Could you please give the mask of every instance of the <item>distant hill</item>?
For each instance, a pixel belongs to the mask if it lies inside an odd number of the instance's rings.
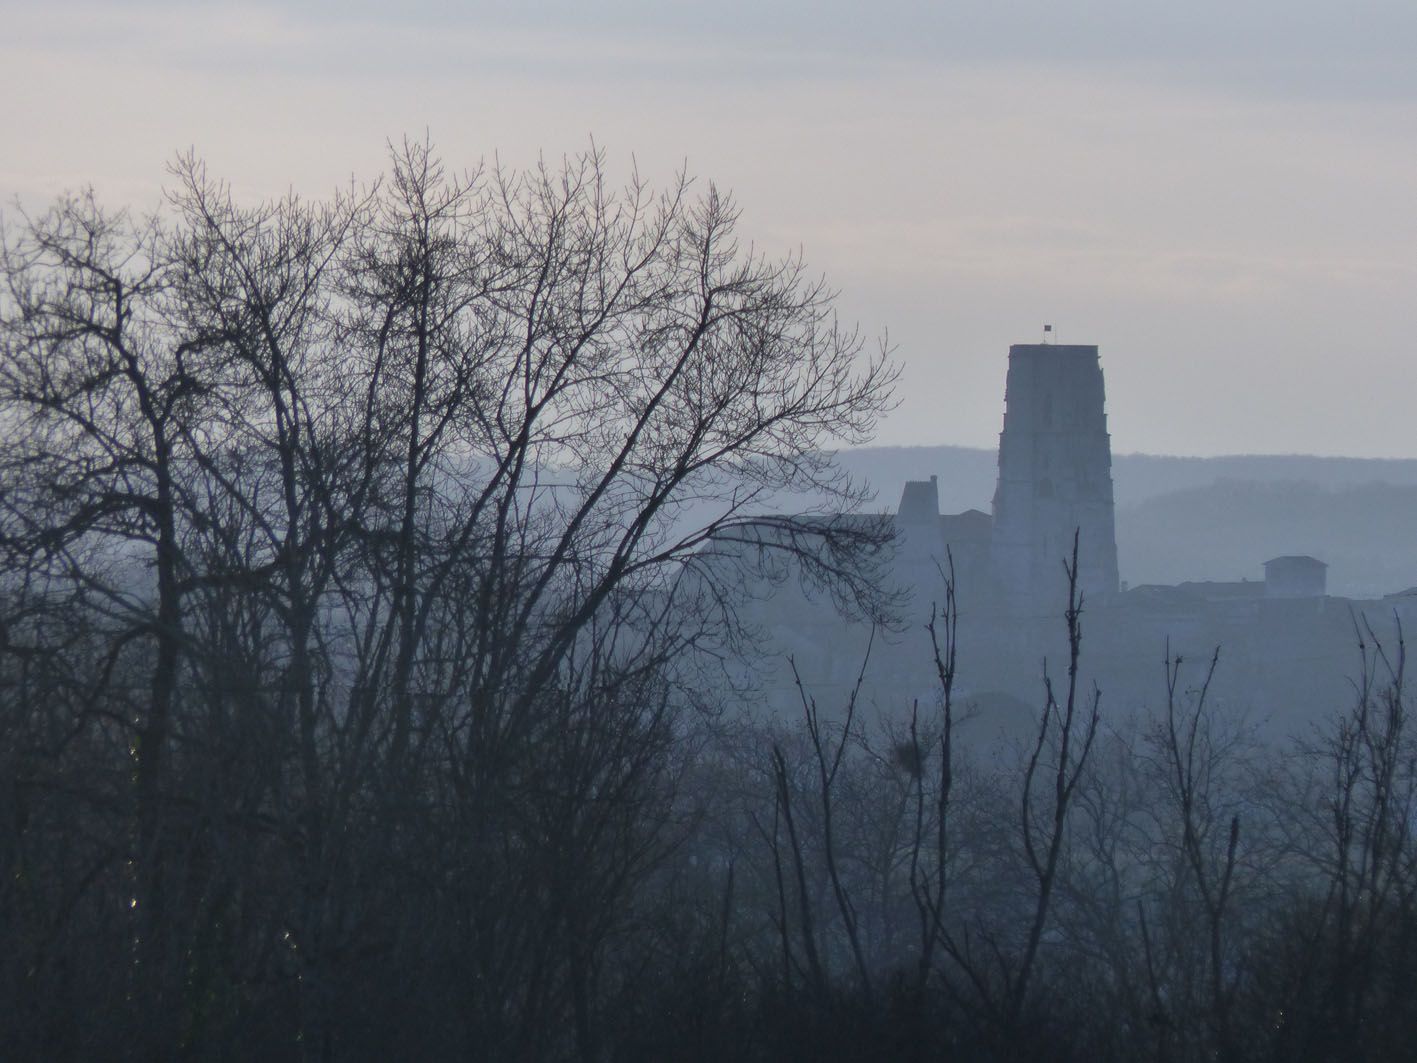
[[[1203,458],[1127,454],[1114,456],[1113,464],[1115,496],[1119,506],[1135,506],[1160,495],[1229,481],[1306,483],[1320,488],[1341,489],[1373,484],[1417,487],[1417,459],[1370,459],[1300,455],[1245,455]]]
[[[838,464],[857,478],[869,484],[877,493],[876,508],[895,510],[905,481],[927,479],[932,475],[938,476],[940,503],[943,512],[956,512],[972,508],[989,511],[997,472],[996,453],[991,450],[953,446],[922,446],[918,447],[871,447],[840,451],[837,456]]]
[[[1376,597],[1417,585],[1417,485],[1376,483],[1330,488],[1306,482],[1227,481],[1169,493],[1117,511],[1117,538],[1121,573],[1130,583],[1170,583],[1193,579],[1261,579],[1263,561],[1282,554],[1309,554],[1329,563],[1329,593],[1353,597]]]
[[[1330,490],[1376,483],[1417,486],[1417,459],[1371,459],[1298,455],[1241,455],[1208,458],[1129,454],[1113,457],[1114,490],[1118,507],[1136,506],[1154,497],[1226,481],[1275,482],[1303,482]],[[894,509],[905,481],[938,475],[941,507],[950,512],[969,508],[990,509],[997,467],[995,450],[954,446],[921,446],[917,447],[869,447],[839,452],[840,465],[877,488],[879,506]]]
[[[1417,585],[1417,460],[1255,455],[1200,458],[1132,454],[1115,456],[1113,468],[1121,576],[1131,584],[1199,579],[1262,579],[1262,562],[1281,554],[1305,552],[1329,563],[1329,592],[1353,597],[1377,596]],[[839,464],[877,489],[876,508],[894,509],[905,480],[938,476],[941,507],[945,512],[990,508],[996,471],[995,452],[980,448],[935,446],[863,448],[840,453]]]

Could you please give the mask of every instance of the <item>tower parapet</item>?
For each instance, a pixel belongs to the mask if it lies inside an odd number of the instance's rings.
[[[1000,437],[991,562],[1009,609],[1027,614],[1056,613],[1066,601],[1065,558],[1070,556],[1075,530],[1079,537],[1079,587],[1088,597],[1116,593],[1118,578],[1110,441],[1106,423],[1104,382],[1096,345],[1021,344],[1010,346],[1003,430]]]

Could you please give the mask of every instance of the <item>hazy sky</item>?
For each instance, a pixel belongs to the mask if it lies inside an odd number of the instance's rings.
[[[111,204],[153,201],[174,152],[192,146],[245,197],[312,193],[381,171],[386,140],[429,132],[451,164],[498,156],[510,166],[581,150],[593,136],[615,168],[665,176],[679,166],[732,190],[743,211],[742,234],[767,250],[802,248],[809,264],[842,290],[841,311],[873,334],[887,328],[905,368],[901,407],[882,428],[880,442],[993,445],[1000,427],[1007,345],[1037,340],[1050,321],[1063,341],[1101,344],[1115,450],[1201,454],[1290,451],[1417,457],[1417,2],[1038,0],[650,2],[297,2],[281,4],[0,2],[0,197],[40,206],[59,191],[91,182]]]

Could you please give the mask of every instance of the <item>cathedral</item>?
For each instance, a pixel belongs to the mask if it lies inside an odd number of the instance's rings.
[[[1404,594],[1360,602],[1326,595],[1324,562],[1308,556],[1255,558],[1257,579],[1127,587],[1120,582],[1103,372],[1096,345],[1018,344],[1010,347],[992,512],[940,513],[935,477],[906,482],[896,513],[882,516],[893,525],[894,545],[886,579],[896,596],[898,623],[874,626],[843,614],[825,595],[789,578],[748,596],[744,617],[758,634],[756,658],[741,677],[749,705],[786,719],[802,711],[792,668],[824,712],[843,705],[862,674],[861,697],[887,720],[938,702],[938,682],[926,625],[945,599],[945,573],[952,568],[958,613],[957,696],[979,736],[1026,734],[1042,702],[1044,672],[1060,677],[1066,670],[1067,563],[1077,542],[1077,587],[1083,603],[1081,680],[1101,691],[1104,711],[1114,719],[1164,706],[1166,654],[1193,662],[1181,679],[1199,684],[1212,654],[1220,653],[1211,699],[1266,734],[1291,734],[1347,704],[1359,666],[1353,625],[1366,619],[1379,632],[1394,628],[1394,618],[1417,630],[1417,596]]]

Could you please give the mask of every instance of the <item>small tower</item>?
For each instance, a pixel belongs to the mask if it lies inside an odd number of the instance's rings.
[[[1070,556],[1075,530],[1079,535],[1079,587],[1087,597],[1116,593],[1118,581],[1110,443],[1104,408],[1104,382],[1096,345],[1027,344],[1010,346],[1004,425],[1000,438],[990,561],[1009,610],[1026,616],[1060,613],[1067,603],[1064,560]]]

